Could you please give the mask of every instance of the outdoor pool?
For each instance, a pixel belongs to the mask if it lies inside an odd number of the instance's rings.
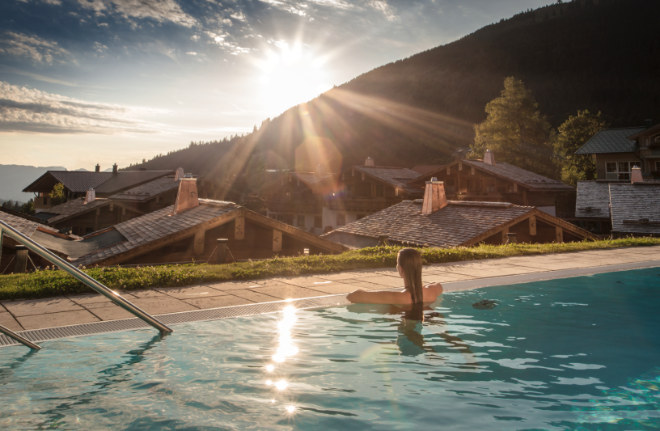
[[[31,352],[19,345],[0,349],[0,429],[178,429],[197,430],[294,429],[390,430],[427,429],[470,430],[489,429],[628,430],[658,429],[660,419],[660,268],[646,269],[448,293],[427,312],[425,323],[409,321],[385,308],[357,306],[302,310],[289,307],[279,313],[177,325],[173,334],[162,338],[150,330],[113,333],[43,342],[41,351]]]

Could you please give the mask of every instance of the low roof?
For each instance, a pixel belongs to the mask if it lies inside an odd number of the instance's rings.
[[[111,204],[110,200],[103,198],[98,198],[91,202],[85,204],[85,198],[81,197],[79,198],[71,199],[61,204],[48,208],[47,213],[52,215],[46,219],[47,223],[54,224],[63,221],[67,219]]]
[[[644,234],[660,234],[660,184],[656,183],[637,183],[633,184],[621,183],[609,183],[609,190],[611,209],[612,232]]]
[[[610,129],[599,131],[577,150],[575,154],[597,154],[620,153],[627,153],[636,151],[636,144],[633,137],[646,129],[643,127],[636,127],[632,128],[624,128]]]
[[[107,180],[112,176],[111,172],[68,171],[47,171],[32,183],[23,189],[23,192],[50,192],[55,184],[61,183],[70,191],[76,193],[83,193],[91,188],[95,188]]]
[[[398,167],[392,167],[366,166],[361,165],[357,166],[354,166],[354,169],[387,184],[400,188],[412,193],[417,192],[421,193],[422,191],[414,187],[410,187],[409,183],[420,176],[420,173],[411,169]]]
[[[384,237],[393,242],[422,246],[451,247],[471,244],[476,239],[496,228],[513,222],[529,214],[538,212],[535,208],[501,202],[449,201],[447,206],[429,215],[421,215],[422,199],[407,200],[343,226],[321,236],[333,241],[345,239],[347,234],[371,239],[371,245],[377,245],[379,238]]]
[[[579,181],[577,185],[575,216],[582,218],[610,218],[609,199],[609,183],[596,181]]]
[[[157,178],[173,174],[173,170],[145,170],[143,171],[120,171],[113,175],[106,181],[96,188],[96,192],[100,194],[113,194],[121,191],[153,180]]]
[[[56,232],[53,228],[47,226],[31,220],[11,214],[0,209],[0,220],[3,221],[24,235],[28,237],[32,237],[32,236],[38,228],[42,228],[46,230]]]
[[[167,243],[177,241],[191,235],[203,225],[209,229],[225,224],[239,216],[244,215],[254,221],[281,230],[302,240],[306,240],[315,245],[333,251],[342,251],[337,245],[304,231],[273,219],[268,218],[231,202],[203,199],[199,199],[199,205],[195,207],[176,214],[172,214],[174,206],[170,206],[118,224],[100,233],[86,237],[84,241],[104,242],[104,247],[95,250],[74,261],[78,265],[88,265],[101,262],[142,248],[146,251],[156,245],[160,247]]]
[[[55,184],[62,183],[66,189],[74,193],[83,193],[91,188],[95,189],[97,193],[106,194],[116,193],[120,191],[152,180],[163,176],[172,174],[174,171],[166,170],[146,170],[142,171],[120,171],[116,173],[108,172],[68,171],[48,171],[41,176],[22,191],[27,192],[50,192]]]
[[[78,259],[75,264],[82,265],[87,265],[113,257],[148,244],[154,241],[194,228],[199,225],[232,212],[237,212],[240,207],[234,203],[217,201],[217,203],[201,205],[177,214],[173,214],[173,205],[118,224],[96,236],[100,237],[112,235],[121,240],[108,247],[97,250]]]
[[[505,162],[497,162],[491,165],[486,163],[481,160],[463,160],[459,162],[491,174],[495,176],[515,182],[531,190],[544,191],[573,191],[572,187],[558,180],[552,179]]]
[[[144,202],[161,194],[178,188],[179,180],[175,181],[173,177],[169,176],[164,176],[143,184],[121,191],[110,196],[111,199],[116,200],[139,202]]]
[[[67,256],[71,255],[70,245],[76,249],[78,241],[74,241],[72,237],[66,236],[59,233],[51,227],[14,215],[8,213],[4,211],[0,210],[0,219],[14,228],[24,235],[46,248],[52,251],[58,252]]]

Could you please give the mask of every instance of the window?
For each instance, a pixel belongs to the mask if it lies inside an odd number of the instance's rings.
[[[320,216],[315,216],[314,219],[314,227],[317,228],[321,228],[322,226],[322,217]]]
[[[660,171],[660,161],[656,161],[655,164],[655,171]]]
[[[305,225],[305,216],[303,215],[297,215],[296,225],[299,227],[304,227]]]
[[[640,167],[640,162],[635,162],[622,161],[618,162],[606,162],[606,179],[621,180],[630,180],[631,167]]]
[[[338,226],[342,226],[346,223],[345,220],[345,214],[341,213],[338,213],[336,216],[336,225]]]

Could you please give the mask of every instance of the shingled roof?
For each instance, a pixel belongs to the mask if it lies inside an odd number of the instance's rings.
[[[178,236],[183,233],[192,232],[198,225],[230,213],[238,211],[240,207],[234,203],[219,201],[209,201],[199,200],[206,203],[180,213],[173,214],[173,205],[133,219],[115,225],[99,236],[118,233],[121,240],[106,248],[95,251],[76,260],[76,265],[89,265],[143,246],[162,238]]]
[[[501,178],[515,182],[525,187],[530,190],[545,191],[573,191],[572,187],[557,180],[546,177],[530,171],[505,162],[498,162],[494,164],[489,164],[479,160],[463,160],[459,162]]]
[[[62,235],[52,228],[48,226],[17,216],[8,213],[4,211],[0,210],[0,219],[24,235],[38,243],[49,250],[54,251],[67,256],[70,255],[69,245],[76,244],[79,242],[74,240],[75,238],[66,235]]]
[[[633,128],[624,128],[610,129],[599,131],[577,150],[575,154],[596,154],[619,153],[627,153],[636,151],[636,144],[632,137],[645,130],[645,127],[637,127]]]
[[[80,215],[85,213],[111,204],[110,200],[102,198],[98,198],[88,203],[85,203],[85,198],[80,198],[72,199],[61,204],[48,208],[47,213],[51,216],[46,219],[47,223],[52,224],[60,222],[74,216]]]
[[[420,189],[410,186],[409,183],[420,176],[420,173],[411,169],[398,167],[360,166],[353,167],[357,171],[363,173],[389,185],[400,188],[412,193],[417,192],[421,193]]]
[[[41,176],[22,191],[27,192],[50,192],[56,183],[62,183],[66,189],[74,193],[84,193],[91,188],[95,189],[98,194],[104,194],[108,195],[142,184],[160,177],[173,174],[173,171],[167,170],[147,170],[143,171],[120,171],[116,173],[108,172],[68,171],[48,171]]]
[[[26,236],[31,238],[38,228],[42,228],[42,229],[55,232],[53,229],[45,225],[11,214],[0,209],[0,219]]]
[[[582,218],[610,218],[609,197],[609,183],[594,181],[579,181],[577,185],[576,204],[575,216]]]
[[[176,181],[170,176],[164,176],[134,187],[121,191],[110,196],[111,199],[116,200],[139,202],[143,202],[161,194],[178,188],[178,181]]]
[[[169,243],[174,242],[192,235],[203,225],[209,229],[222,225],[240,216],[244,216],[257,223],[282,230],[314,245],[332,252],[339,252],[344,248],[309,233],[273,219],[268,218],[232,202],[203,199],[199,199],[199,205],[181,212],[173,213],[174,206],[169,206],[153,212],[118,224],[91,238],[86,237],[85,241],[93,240],[97,243],[104,242],[106,246],[80,257],[74,261],[76,265],[88,265],[97,263],[142,249],[146,252],[155,248],[155,243],[160,247],[164,245],[163,240]],[[105,242],[104,237],[110,238]]]
[[[511,224],[537,210],[532,207],[514,205],[509,203],[499,202],[449,201],[447,206],[429,215],[421,215],[423,200],[407,200],[343,226],[321,236],[348,246],[361,247],[377,245],[380,239],[385,238],[391,242],[421,246],[452,247],[473,244],[493,229]],[[355,236],[352,244],[347,243],[350,236]]]
[[[48,171],[22,190],[25,192],[49,192],[55,184],[62,183],[64,187],[74,193],[83,193],[91,188],[95,188],[107,180],[112,176],[111,172],[68,171],[67,171]]]
[[[637,183],[633,184],[609,183],[609,195],[611,206],[611,211],[612,231],[620,233],[651,234],[660,234],[660,184],[656,183]]]

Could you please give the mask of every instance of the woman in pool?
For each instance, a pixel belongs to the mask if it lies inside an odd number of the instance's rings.
[[[443,290],[441,283],[433,283],[426,286],[422,285],[422,259],[419,251],[412,248],[404,248],[399,251],[397,258],[397,268],[404,281],[404,289],[401,291],[366,291],[359,289],[347,295],[347,299],[353,303],[388,304],[404,306],[421,306],[434,302]]]

